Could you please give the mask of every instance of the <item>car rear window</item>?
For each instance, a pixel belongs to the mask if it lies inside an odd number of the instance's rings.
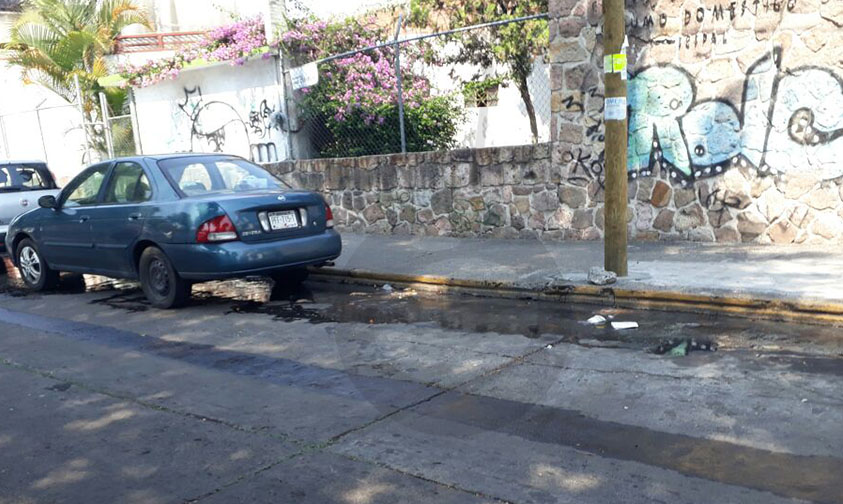
[[[186,157],[162,160],[157,163],[166,176],[181,193],[187,196],[192,196],[224,192],[243,192],[264,189],[281,189],[286,187],[284,183],[262,168],[254,164],[239,158],[207,157]]]
[[[0,166],[0,190],[34,190],[51,189],[55,188],[55,184],[50,174],[45,165],[41,164],[12,164],[10,165]]]
[[[6,167],[0,167],[0,189],[6,189],[16,187],[11,176],[10,168]]]

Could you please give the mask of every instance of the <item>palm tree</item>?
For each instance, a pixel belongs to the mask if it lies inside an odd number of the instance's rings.
[[[84,112],[88,123],[96,122],[99,116],[96,98],[99,92],[104,90],[96,80],[109,74],[104,57],[112,52],[115,39],[125,27],[135,24],[151,27],[151,22],[144,12],[131,0],[27,0],[24,4],[24,11],[11,30],[11,54],[8,60],[13,64],[21,67],[24,81],[41,84],[71,103],[76,103],[77,96],[74,80],[78,79]],[[121,104],[126,92],[109,90],[109,101],[114,105]],[[101,135],[89,130],[89,138],[93,139],[94,147],[102,151]]]

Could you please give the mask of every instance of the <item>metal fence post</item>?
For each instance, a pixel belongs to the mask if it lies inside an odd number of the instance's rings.
[[[399,120],[401,144],[401,152],[406,154],[406,142],[404,116],[403,89],[402,84],[402,77],[400,63],[400,44],[398,40],[403,22],[403,14],[400,14],[399,17],[394,38],[395,42],[395,65],[398,99]]]
[[[114,158],[114,146],[108,110],[108,104],[104,93],[100,91],[99,96],[103,129],[109,158]]]
[[[80,84],[79,83],[78,75],[74,75],[74,82],[77,95],[77,104],[79,109],[82,128],[85,140],[85,151],[88,159],[88,163],[93,163],[90,148],[90,140],[84,108]]]
[[[35,110],[37,122],[39,128],[39,132],[41,139],[42,149],[44,156],[44,161],[49,164],[49,162],[43,130],[42,123],[40,116],[40,109]]]
[[[129,88],[128,94],[130,111],[130,116],[135,150],[135,154],[139,155],[143,153],[142,145],[141,141],[139,119],[137,115],[136,105],[134,92],[132,88]]]
[[[2,133],[3,147],[3,157],[11,158],[11,154],[9,150],[8,139],[7,141],[5,122],[4,117],[0,115],[0,133]]]

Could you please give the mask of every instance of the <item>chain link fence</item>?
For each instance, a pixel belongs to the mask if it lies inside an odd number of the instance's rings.
[[[81,170],[83,166],[108,158],[133,155],[137,153],[131,115],[109,116],[106,108],[104,121],[88,122],[81,112],[77,103],[4,114],[0,115],[0,159],[36,160],[45,161],[62,184]]]
[[[137,154],[135,140],[133,130],[133,123],[131,115],[124,115],[110,118],[108,120],[113,149],[113,157],[133,156]]]
[[[85,136],[78,108],[73,104],[63,106],[49,107],[0,115],[0,159],[39,160],[47,162],[56,177],[62,182],[79,171],[80,167],[88,162]]]
[[[285,80],[293,89],[289,96],[291,146],[294,159],[339,157],[528,144],[548,141],[550,136],[551,88],[546,46],[529,48],[526,64],[522,59],[520,67],[476,50],[501,39],[500,31],[506,29],[516,33],[528,23],[535,30],[535,23],[547,23],[544,14],[436,33],[407,34],[402,38],[327,57],[289,71]],[[314,65],[318,76],[317,84],[296,82],[299,73],[309,65],[311,73]]]

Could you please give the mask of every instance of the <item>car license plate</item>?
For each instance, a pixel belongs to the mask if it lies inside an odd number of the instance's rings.
[[[277,230],[295,228],[299,227],[296,211],[292,210],[287,211],[269,212],[268,214],[271,230]]]

